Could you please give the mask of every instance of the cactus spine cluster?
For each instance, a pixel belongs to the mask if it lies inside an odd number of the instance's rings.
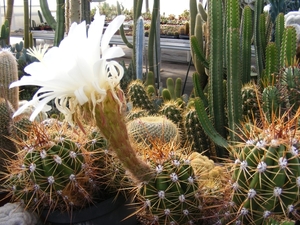
[[[299,209],[299,191],[300,185],[299,181],[300,177],[299,146],[299,132],[297,127],[300,110],[297,110],[296,115],[291,117],[287,114],[281,117],[277,117],[273,114],[272,121],[262,120],[262,127],[257,124],[245,124],[244,131],[245,137],[244,142],[235,147],[235,160],[232,178],[232,198],[231,209],[234,214],[232,219],[237,223],[244,224],[253,224],[257,225],[262,224],[272,218],[291,219],[299,219],[298,211]]]

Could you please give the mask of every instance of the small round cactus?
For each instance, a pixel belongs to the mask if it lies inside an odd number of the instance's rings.
[[[128,121],[127,128],[129,135],[134,143],[143,143],[150,144],[150,140],[156,139],[160,139],[165,142],[174,142],[174,141],[178,143],[180,140],[180,133],[178,127],[170,120],[162,116],[147,116],[149,117],[144,117],[138,118],[129,122]]]

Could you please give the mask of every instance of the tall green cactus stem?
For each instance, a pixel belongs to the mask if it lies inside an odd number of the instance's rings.
[[[90,1],[81,1],[80,7],[81,5],[80,12],[81,12],[80,19],[82,21],[86,21],[87,24],[90,24],[91,22],[91,16]]]
[[[24,34],[23,33],[24,41],[24,47],[28,49],[29,47],[33,47],[29,45],[29,29],[30,25],[29,16],[29,5],[28,0],[23,0],[24,6]]]
[[[283,67],[290,66],[294,65],[295,56],[296,56],[297,36],[296,32],[295,27],[290,26],[285,28],[283,36],[282,41],[280,56],[280,66]]]
[[[6,20],[7,18],[9,26],[9,31],[11,28],[11,24],[13,13],[14,4],[14,0],[8,0],[6,1],[7,5],[5,17]],[[9,36],[7,38],[6,44],[9,45],[10,43],[10,33],[8,34]]]
[[[155,77],[157,78],[159,77],[158,70],[158,59],[157,54],[159,54],[157,47],[158,45],[157,40],[158,40],[160,36],[158,35],[161,35],[157,33],[157,23],[160,13],[160,0],[154,0],[152,15],[151,20],[150,31],[148,41],[148,55],[149,67],[149,71],[151,71],[153,72]]]
[[[56,21],[55,33],[54,42],[54,46],[59,46],[60,42],[63,40],[65,32],[65,7],[64,9],[65,0],[56,0]]]
[[[120,34],[123,41],[126,45],[129,48],[133,49],[133,44],[129,42],[127,38],[126,37],[123,24],[122,24],[119,29],[120,30]],[[118,15],[121,15],[122,11],[121,13],[121,8],[118,0],[117,3],[117,7]]]
[[[38,15],[40,22],[40,23],[44,23],[44,20],[42,14],[40,10],[38,10]]]
[[[242,59],[242,67],[241,65],[242,71],[242,75],[243,75],[242,79],[242,83],[245,84],[249,82],[250,82],[251,76],[251,59],[252,55],[251,54],[252,34],[252,29],[253,31],[252,24],[252,11],[250,7],[251,6],[245,6],[243,10],[243,14],[242,27],[241,26],[242,32],[241,31],[242,37],[242,45],[241,49]]]
[[[144,45],[145,40],[144,33],[144,24],[143,19],[141,16],[137,19],[136,27],[136,31],[135,37],[136,39],[135,43],[136,61],[135,66],[136,64],[136,79],[144,80],[143,79],[143,63]]]
[[[223,27],[223,8],[221,0],[213,0],[208,2],[209,25],[210,47],[210,52],[209,56],[210,60],[209,69],[209,87],[210,115],[212,116],[213,122],[217,131],[221,136],[225,137],[226,135],[225,127],[224,108],[223,83]],[[237,61],[233,62],[236,63]]]
[[[45,19],[50,26],[55,30],[56,28],[56,22],[53,16],[52,15],[48,5],[48,1],[46,0],[39,0],[40,5],[42,13],[45,18]]]
[[[227,59],[227,96],[228,118],[229,132],[231,141],[235,141],[236,129],[236,125],[240,124],[242,113],[242,101],[240,92],[242,87],[241,78],[241,70],[240,47],[240,36],[239,32],[240,28],[239,2],[238,0],[228,0],[226,5],[227,13],[226,12],[227,18],[226,22],[227,26],[227,45],[226,49]]]
[[[275,26],[275,41],[278,51],[280,51],[281,47],[282,40],[284,31],[284,15],[283,13],[279,13],[276,19]]]
[[[278,72],[279,66],[279,60],[277,48],[276,43],[272,42],[269,42],[269,43],[266,50],[266,67],[264,72],[261,78],[262,80],[263,86],[265,87],[269,85],[274,85],[275,79],[275,73]]]
[[[242,224],[260,225],[273,216],[283,219],[295,218],[299,218],[297,207],[299,199],[299,181],[300,177],[299,162],[299,141],[298,122],[300,110],[298,110],[295,116],[291,117],[287,114],[279,118],[274,116],[270,122],[263,119],[261,126],[247,124],[244,129],[247,134],[243,142],[238,144],[235,151],[236,153],[233,173],[232,178],[233,206],[232,211],[235,215],[233,220]]]
[[[189,27],[189,32],[190,36],[195,35],[196,18],[197,14],[198,14],[197,1],[195,0],[190,0],[189,2],[190,16],[189,25],[188,23]]]
[[[206,21],[207,23],[207,17],[208,19],[207,13],[204,8],[201,2],[199,2],[198,5],[198,12],[200,13],[201,17],[205,23]]]
[[[19,88],[15,88],[9,89],[10,84],[18,80],[18,67],[16,59],[10,51],[6,50],[1,50],[0,53],[0,82],[2,86],[0,90],[0,97],[1,97],[8,100],[12,105],[15,110],[18,109],[19,99]]]
[[[154,105],[148,96],[144,86],[141,80],[134,80],[129,84],[128,89],[127,96],[128,94],[129,100],[133,103],[133,107],[137,107],[148,110],[150,114],[154,114],[156,111]]]
[[[259,27],[261,15],[262,11],[263,13],[263,8],[264,2],[262,1],[255,1],[254,16],[254,42],[256,57],[256,68],[258,76],[259,79],[264,67],[263,65],[263,61],[264,51],[262,47],[262,35],[263,35],[260,31],[260,25]]]

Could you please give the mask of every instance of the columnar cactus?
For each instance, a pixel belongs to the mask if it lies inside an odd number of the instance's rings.
[[[300,110],[297,110],[296,116],[291,117],[287,114],[278,118],[273,115],[271,123],[266,119],[262,121],[261,127],[255,124],[245,124],[244,132],[245,136],[244,142],[235,146],[235,160],[232,179],[232,212],[234,212],[233,220],[240,224],[252,224],[259,225],[269,218],[278,217],[283,218],[299,219],[299,204],[300,172],[299,155],[298,151],[299,147],[299,134],[297,125],[299,120]]]
[[[11,103],[15,110],[18,108],[19,100],[19,88],[17,87],[10,89],[9,90],[9,85],[13,82],[18,80],[18,68],[16,59],[13,55],[9,50],[1,50],[0,53],[0,82],[2,86],[1,90],[0,91],[0,96],[3,98],[7,99]]]

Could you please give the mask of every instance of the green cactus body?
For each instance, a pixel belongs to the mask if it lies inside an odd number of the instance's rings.
[[[269,121],[271,121],[271,120],[274,115],[278,115],[281,102],[280,101],[280,97],[278,89],[274,86],[269,86],[265,88],[264,89],[262,93],[262,107],[265,114]]]
[[[149,115],[147,110],[146,110],[139,108],[132,108],[128,113],[126,116],[126,120],[129,121],[142,117],[145,117]]]
[[[171,100],[172,98],[174,101],[175,97],[175,87],[174,80],[171,78],[167,78],[166,83],[167,88],[169,91],[171,96]]]
[[[256,118],[260,115],[258,101],[261,96],[256,96],[259,94],[255,85],[257,84],[250,83],[245,85],[244,85],[241,92],[242,98],[242,103],[243,115],[245,118],[249,118],[251,120]]]
[[[280,63],[281,67],[290,66],[294,65],[294,62],[296,54],[296,31],[294,27],[290,26],[289,26],[284,29],[283,37],[281,46],[280,59]]]
[[[150,221],[160,224],[190,224],[201,219],[201,206],[200,195],[198,191],[198,186],[195,175],[189,161],[177,156],[171,156],[170,159],[162,163],[153,163],[152,165],[156,170],[156,176],[148,183],[144,183],[139,190],[139,197],[145,205],[149,216],[151,216]]]
[[[187,110],[184,114],[184,122],[185,132],[187,136],[187,139],[191,145],[192,150],[198,152],[202,153],[207,156],[209,157],[213,155],[213,152],[211,152],[211,143],[208,137],[203,130],[199,122],[199,121],[196,110],[192,107],[191,108]]]
[[[3,98],[7,99],[11,103],[15,110],[18,109],[19,99],[19,89],[20,88],[16,87],[9,89],[10,84],[18,80],[18,68],[17,64],[16,59],[11,52],[6,50],[2,50],[1,52],[0,50],[0,82],[3,87],[0,92],[0,96]]]
[[[278,71],[279,67],[279,60],[277,48],[276,44],[273,42],[269,42],[266,49],[266,66],[264,74],[261,79],[264,86],[271,85],[273,85],[275,81],[275,73]]]
[[[275,41],[278,51],[280,51],[281,47],[282,41],[284,30],[284,15],[283,13],[279,13],[276,19],[275,28]]]
[[[179,105],[177,101],[166,101],[161,107],[159,112],[163,115],[165,116],[179,126],[182,121],[182,110],[181,105]]]
[[[138,143],[138,142],[143,143],[150,144],[152,140],[158,139],[164,142],[174,142],[178,143],[180,140],[180,133],[178,128],[176,124],[175,124],[170,120],[164,117],[158,116],[147,116],[149,117],[144,117],[138,118],[127,123],[127,129],[130,137],[132,138],[133,142]]]
[[[135,80],[131,82],[128,87],[128,95],[130,100],[133,104],[133,107],[138,107],[149,111],[150,114],[154,114],[156,110],[155,109],[154,105],[150,100],[148,96],[142,81],[138,80]]]
[[[60,124],[56,122],[48,126],[46,122],[38,126],[37,123],[32,131],[27,133],[28,138],[21,142],[17,142],[20,149],[16,159],[11,159],[7,166],[8,174],[3,186],[10,191],[15,202],[21,200],[30,208],[34,210],[40,210],[44,209],[49,210],[57,209],[70,211],[76,208],[80,208],[94,200],[92,195],[99,187],[97,177],[99,174],[94,164],[97,158],[90,145],[87,145],[88,139],[79,135],[79,130],[74,130],[69,133],[61,132],[58,128],[66,131],[66,124]],[[88,146],[91,148],[86,148],[83,146]],[[76,132],[79,136],[74,135]]]
[[[265,224],[274,216],[284,220],[299,218],[298,211],[300,170],[298,149],[299,147],[299,136],[297,126],[300,111],[298,110],[296,116],[291,118],[287,115],[280,118],[273,116],[271,123],[264,119],[261,129],[255,125],[248,124],[248,135],[243,143],[236,145],[236,153],[232,179],[232,190],[233,194],[232,201],[232,212],[236,223],[256,225]]]

